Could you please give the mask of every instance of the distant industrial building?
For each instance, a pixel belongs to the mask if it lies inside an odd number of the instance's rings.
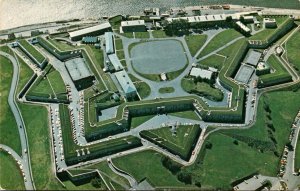
[[[241,29],[243,33],[248,34],[250,34],[251,30],[245,25],[241,22],[239,21],[237,21],[236,24],[237,25],[239,29]]]
[[[87,36],[82,38],[82,43],[87,44],[95,44],[99,42],[99,38],[97,37]]]
[[[197,68],[193,67],[191,70],[190,75],[195,77],[199,77],[207,79],[211,79],[213,72],[208,70],[200,69],[202,68]]]
[[[167,18],[168,23],[169,22],[173,22],[172,21],[181,19],[186,20],[190,23],[208,22],[225,21],[226,19],[226,15],[224,14],[220,14],[216,15],[211,15],[195,16],[187,17],[171,18]]]
[[[114,53],[114,40],[113,33],[111,32],[106,32],[104,36],[105,36],[105,40],[106,54],[110,54]]]
[[[245,59],[244,62],[245,63],[256,67],[259,61],[262,54],[263,53],[257,52],[259,51],[250,50],[247,54]]]
[[[277,27],[276,20],[273,18],[264,18],[263,21],[265,28],[276,28]]]
[[[125,97],[128,98],[132,98],[136,97],[137,93],[137,91],[133,83],[126,72],[123,70],[115,73],[114,73],[123,91]]]
[[[117,54],[109,54],[108,57],[110,61],[111,65],[112,64],[114,71],[119,71],[123,69],[124,69],[124,68],[119,59],[116,55]]]
[[[253,23],[254,21],[254,16],[243,16],[244,20],[244,22],[249,23]]]
[[[81,39],[85,36],[95,36],[104,34],[104,32],[111,31],[111,26],[109,22],[107,22],[102,24],[90,27],[75,31],[71,32],[69,32],[70,39],[74,41],[83,40]]]
[[[121,24],[121,30],[124,32],[142,32],[146,31],[146,27],[145,22],[144,20],[135,20],[131,21],[122,21]]]
[[[91,72],[90,72],[83,59],[81,58],[74,58],[76,59],[72,59],[65,62],[65,65],[77,89],[80,90],[84,89],[92,85],[93,84],[93,80],[95,79]]]

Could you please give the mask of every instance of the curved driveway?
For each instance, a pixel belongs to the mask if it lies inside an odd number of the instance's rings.
[[[34,185],[31,172],[31,168],[28,143],[26,131],[24,122],[19,109],[15,101],[15,95],[18,82],[19,78],[19,64],[17,60],[12,56],[11,55],[4,52],[0,51],[0,55],[7,57],[12,62],[13,66],[13,76],[11,84],[11,86],[8,98],[8,102],[16,121],[19,133],[21,143],[22,153],[22,159],[21,161],[23,165],[23,169],[25,174],[25,178],[28,180],[25,183],[25,188],[29,190],[33,190],[34,189]]]

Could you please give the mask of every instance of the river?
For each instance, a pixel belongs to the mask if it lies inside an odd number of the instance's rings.
[[[224,3],[271,7],[277,7],[295,9],[300,9],[300,4],[299,0],[0,0],[0,30],[12,28],[25,25],[71,19],[80,18],[78,19],[87,18],[99,18],[103,16],[110,16],[118,14],[137,14],[142,12],[145,7],[158,7],[164,9],[168,9],[174,7],[180,7],[197,5],[218,4],[226,4]]]

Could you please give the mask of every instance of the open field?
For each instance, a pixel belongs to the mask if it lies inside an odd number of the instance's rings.
[[[299,54],[300,46],[300,32],[298,29],[298,31],[294,33],[294,34],[286,43],[286,47],[287,53],[285,55],[290,64],[292,64],[296,70],[300,73],[300,58]]]
[[[224,66],[223,65],[225,58],[221,56],[214,54],[199,62],[199,64],[203,66],[217,68],[215,69],[222,70],[220,69]]]
[[[189,36],[185,36],[185,40],[189,48],[190,52],[192,56],[196,56],[195,55],[197,52],[204,44],[207,38],[207,36],[205,35],[191,35]]]
[[[52,166],[54,161],[51,161],[50,138],[50,128],[48,124],[48,114],[47,110],[44,106],[40,106],[24,104],[19,104],[20,109],[25,123],[27,132],[29,145],[31,162],[33,178],[34,178],[36,188],[39,190],[48,189],[62,189],[62,187],[59,183],[55,178]],[[33,115],[35,119],[41,119],[39,120],[32,120]]]
[[[259,76],[258,87],[265,87],[269,86],[283,83],[288,82],[292,80],[292,78],[288,72],[282,64],[275,55],[271,55],[268,59],[267,62],[274,71],[276,72],[272,73]]]
[[[125,32],[127,33],[123,33],[119,34],[121,35],[128,38],[133,38],[134,37],[132,32]]]
[[[147,74],[160,74],[163,72],[167,73],[177,71],[183,68],[186,64],[187,60],[182,45],[179,41],[173,40],[167,40],[163,41],[152,41],[140,43],[133,46],[130,52],[131,57],[132,61],[132,65],[138,73]],[[164,50],[168,50],[167,52]]]
[[[154,30],[153,32],[152,30],[152,34],[154,38],[164,38],[168,37],[165,32],[166,31],[158,30]]]
[[[150,37],[149,32],[135,32],[134,35],[135,33],[135,38],[141,38],[139,39],[149,38]]]
[[[150,150],[140,152],[113,159],[114,164],[119,168],[129,173],[134,176],[137,181],[141,181],[142,179],[147,178],[147,181],[152,185],[158,187],[166,187],[185,186],[184,184],[177,180],[176,176],[174,175],[163,166],[161,162],[162,155]],[[133,168],[137,166],[139,168]]]
[[[276,157],[272,152],[260,152],[256,149],[248,146],[248,144],[238,140],[238,145],[233,144],[234,138],[230,135],[239,135],[258,140],[267,141],[268,137],[267,128],[264,121],[266,120],[263,107],[263,103],[266,101],[269,103],[277,103],[275,104],[270,104],[271,116],[272,117],[275,130],[274,135],[277,141],[277,149],[280,154],[284,146],[287,142],[291,125],[300,106],[299,89],[298,92],[294,92],[282,91],[269,93],[260,99],[259,104],[258,112],[257,116],[263,116],[258,118],[254,126],[246,130],[224,130],[210,135],[206,142],[212,142],[212,150],[206,149],[205,157],[203,155],[203,150],[197,160],[201,163],[196,163],[187,169],[196,176],[200,175],[198,178],[204,188],[220,188],[229,189],[229,183],[235,180],[246,176],[254,172],[259,171],[262,175],[276,176],[280,158]],[[232,160],[227,160],[229,158]]]
[[[217,34],[207,45],[201,52],[197,58],[199,58],[210,53],[211,52],[225,45],[231,41],[243,35],[240,34],[240,33],[233,29],[228,29],[224,31]]]
[[[223,94],[221,90],[216,88],[213,88],[208,84],[204,82],[200,82],[194,83],[193,79],[189,78],[183,78],[181,82],[181,85],[184,90],[189,93],[199,95],[211,100],[220,101],[223,99]]]
[[[25,190],[25,187],[23,177],[19,166],[12,156],[10,156],[7,152],[0,150],[0,185],[1,189],[14,190]]]
[[[20,40],[19,42],[29,53],[30,54],[40,63],[42,63],[44,61],[45,57],[34,47],[30,44],[29,43],[28,41],[24,40]]]
[[[10,107],[8,103],[8,97],[10,89],[12,79],[13,71],[13,66],[9,59],[5,57],[1,56],[0,57],[0,93],[1,91],[0,101],[1,105],[0,110],[0,143],[6,145],[10,147],[14,150],[20,155],[21,155],[21,145],[19,136],[18,127],[13,114]]]

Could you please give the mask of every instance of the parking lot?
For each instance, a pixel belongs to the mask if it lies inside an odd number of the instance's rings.
[[[180,42],[176,40],[165,40],[161,41],[154,41],[146,42],[135,45],[132,49],[130,53],[133,67],[137,72],[145,74],[155,74],[166,73],[179,70],[185,66],[187,61],[185,53],[183,48]]]

